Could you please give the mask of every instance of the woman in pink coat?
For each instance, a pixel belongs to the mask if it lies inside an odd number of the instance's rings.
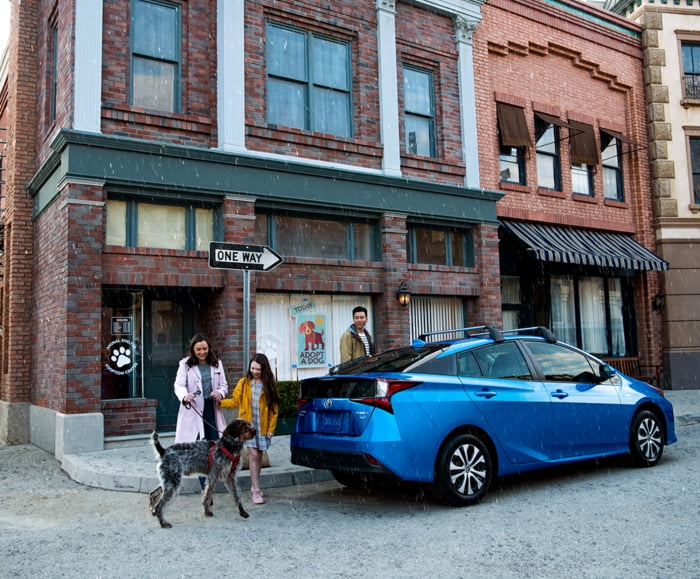
[[[226,425],[225,418],[218,402],[227,396],[228,387],[222,363],[212,348],[208,339],[203,333],[196,333],[190,341],[189,356],[180,360],[174,386],[174,393],[181,403],[178,413],[175,442],[192,442],[199,439],[218,441]]]

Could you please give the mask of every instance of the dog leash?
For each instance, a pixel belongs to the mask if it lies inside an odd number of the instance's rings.
[[[205,419],[204,420],[203,414],[198,411],[196,407],[192,406],[191,402],[187,402],[183,399],[181,403],[187,410],[192,410],[202,419],[203,423],[207,425],[218,433],[221,438],[223,432],[218,430],[217,426],[213,425]],[[195,396],[201,395],[201,391],[199,390],[194,392]]]

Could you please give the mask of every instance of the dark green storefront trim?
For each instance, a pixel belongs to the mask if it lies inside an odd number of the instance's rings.
[[[35,200],[34,214],[38,215],[56,197],[58,184],[64,179],[104,181],[108,188],[177,197],[192,196],[221,197],[225,195],[253,196],[269,205],[318,207],[321,202],[327,209],[373,213],[396,212],[444,221],[496,224],[496,202],[503,194],[496,191],[477,190],[416,180],[319,167],[205,149],[165,144],[69,130],[63,130],[52,143],[54,152],[31,182],[29,189]]]

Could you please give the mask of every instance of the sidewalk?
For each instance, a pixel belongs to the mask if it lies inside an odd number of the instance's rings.
[[[61,466],[73,480],[86,485],[109,490],[148,493],[159,484],[156,472],[156,458],[148,436],[141,439],[131,441],[131,446],[107,447],[105,451],[81,454],[65,455]],[[290,436],[276,436],[273,440],[269,453],[271,466],[261,470],[261,487],[266,488],[283,487],[332,480],[329,472],[291,465]],[[664,393],[674,406],[676,421],[676,429],[685,424],[700,422],[700,390],[668,390]],[[180,493],[200,493],[201,489],[197,476],[185,477]],[[249,470],[241,470],[237,476],[241,490],[250,488]],[[165,437],[160,437],[165,447],[173,442]]]

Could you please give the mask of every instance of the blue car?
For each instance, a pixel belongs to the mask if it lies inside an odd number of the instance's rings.
[[[660,389],[625,375],[590,354],[556,340],[550,330],[540,327],[505,332],[486,325],[421,336],[412,345],[335,366],[328,375],[301,381],[298,418],[290,441],[293,464],[331,471],[337,481],[350,487],[389,479],[430,483],[439,499],[454,506],[472,505],[484,497],[495,477],[557,465],[627,453],[637,466],[654,466],[662,457],[664,446],[676,441],[673,408]],[[457,339],[436,339],[440,336],[463,336]]]

